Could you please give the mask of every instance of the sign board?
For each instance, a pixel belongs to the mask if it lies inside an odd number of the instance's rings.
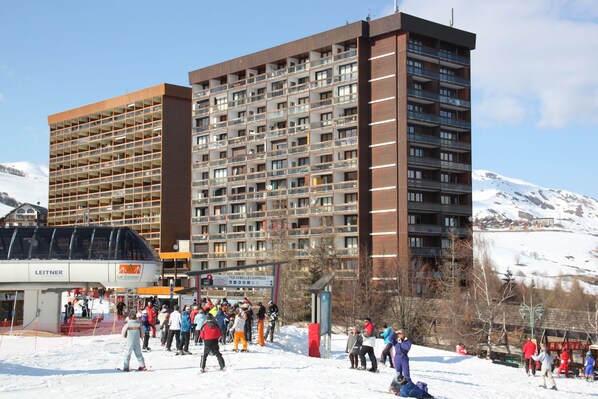
[[[68,280],[68,264],[60,264],[62,265],[54,264],[50,265],[38,264],[30,264],[30,282],[38,282],[45,281],[49,282],[64,281]]]
[[[201,279],[201,285],[204,286],[213,286],[213,276],[210,274],[209,273],[206,277]]]
[[[321,307],[320,312],[320,335],[329,334],[331,333],[331,293],[327,291],[320,293],[320,303]]]
[[[119,281],[138,281],[141,276],[142,268],[141,264],[119,264],[117,269],[116,280]]]
[[[274,276],[262,276],[222,274],[217,274],[213,276],[213,286],[219,287],[244,288],[272,288],[274,285]]]
[[[568,342],[549,342],[547,349],[550,351],[559,351],[563,348],[570,350],[588,350],[589,344],[585,342],[577,341],[570,341]]]

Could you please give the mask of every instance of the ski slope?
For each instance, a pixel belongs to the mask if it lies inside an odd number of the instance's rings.
[[[45,337],[3,336],[0,345],[0,395],[2,399],[42,397],[46,399],[57,398],[137,398],[142,397],[165,398],[198,397],[221,398],[298,398],[305,399],[390,398],[387,389],[395,371],[387,367],[380,367],[380,372],[375,374],[365,371],[349,369],[349,362],[345,353],[346,335],[332,335],[332,356],[329,360],[307,357],[307,329],[286,326],[272,344],[262,347],[250,344],[248,353],[232,353],[230,343],[223,353],[227,368],[224,372],[218,371],[215,357],[208,358],[208,373],[199,373],[200,355],[176,356],[160,347],[158,339],[150,339],[150,346],[153,350],[144,354],[146,363],[152,372],[123,372],[115,369],[122,366],[123,338],[119,335],[87,337]],[[549,398],[598,398],[598,385],[577,379],[556,378],[559,391],[555,392],[539,388],[540,377],[527,377],[523,370],[493,364],[488,361],[415,345],[411,351],[411,374],[414,381],[422,380],[428,383],[430,393],[437,398],[468,399]],[[375,352],[379,355],[383,347],[382,340],[378,340]],[[190,351],[197,354],[202,347],[191,346]],[[137,367],[137,362],[133,355],[130,367]]]

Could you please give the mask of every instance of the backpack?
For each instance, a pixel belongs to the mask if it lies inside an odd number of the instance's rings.
[[[416,384],[417,387],[425,393],[428,393],[428,390],[427,383],[419,381]]]
[[[147,316],[148,315],[142,315],[141,320],[141,324],[146,327],[150,326],[149,320]]]

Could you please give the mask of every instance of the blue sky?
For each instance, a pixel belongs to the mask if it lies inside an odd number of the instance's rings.
[[[366,18],[369,12],[376,19],[393,11],[393,1],[339,0],[293,2],[262,0],[252,2],[228,1],[175,0],[168,2],[155,0],[103,1],[36,1],[5,2],[0,20],[0,162],[28,161],[46,164],[48,159],[48,115],[162,83],[189,85],[187,72]],[[477,33],[477,47],[472,56],[473,114],[473,166],[547,187],[568,190],[598,199],[598,134],[598,8],[594,0],[501,0],[454,0],[450,2],[435,0],[405,0],[399,2],[400,11],[447,25],[454,8],[454,27]]]

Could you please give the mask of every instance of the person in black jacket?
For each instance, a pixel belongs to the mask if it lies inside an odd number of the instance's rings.
[[[267,338],[270,337],[270,342],[273,342],[273,338],[275,326],[278,319],[278,315],[279,311],[277,306],[271,299],[268,304],[268,311],[267,311],[269,323],[265,335],[265,339],[269,339]]]
[[[205,370],[207,358],[210,353],[214,354],[217,358],[221,370],[225,371],[225,362],[219,350],[219,346],[218,342],[220,337],[222,336],[220,327],[214,317],[209,312],[206,318],[206,322],[200,331],[200,335],[204,342],[204,352],[201,359],[200,365],[202,374]]]

